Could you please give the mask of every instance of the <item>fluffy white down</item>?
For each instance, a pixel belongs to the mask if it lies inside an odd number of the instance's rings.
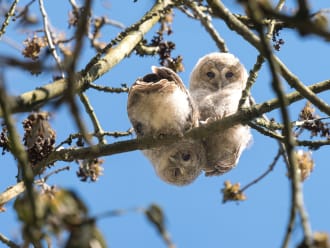
[[[169,129],[180,130],[186,123],[187,116],[192,112],[186,93],[181,90],[177,88],[170,94],[161,94],[163,93],[155,94],[145,95],[143,100],[143,104],[141,101],[135,112],[139,115],[135,117],[143,122],[141,123],[147,123],[148,126],[155,130]],[[148,106],[148,108],[145,107]]]

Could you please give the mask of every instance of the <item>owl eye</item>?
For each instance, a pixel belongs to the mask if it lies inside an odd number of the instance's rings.
[[[234,73],[230,71],[226,73],[225,76],[228,80],[229,79],[233,77],[234,75]]]
[[[189,153],[183,153],[181,156],[183,161],[187,161],[190,160],[191,156]]]
[[[206,74],[208,78],[213,79],[215,77],[215,73],[211,71],[207,72]]]

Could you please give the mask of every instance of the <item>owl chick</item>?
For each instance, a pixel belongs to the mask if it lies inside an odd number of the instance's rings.
[[[201,143],[193,140],[188,140],[186,139],[168,146],[163,146],[163,147],[142,151],[145,155],[151,162],[155,170],[157,175],[165,182],[179,186],[186,185],[192,183],[200,174],[202,170],[202,167],[205,167],[206,160],[204,147]]]
[[[191,73],[189,90],[198,107],[201,121],[207,122],[225,117],[236,112],[238,108],[239,101],[242,95],[242,90],[245,88],[248,75],[244,67],[234,55],[227,53],[210,53],[199,60]],[[204,143],[207,161],[207,165],[204,169],[206,175],[216,175],[225,173],[235,167],[238,162],[242,152],[248,145],[252,138],[249,127],[242,125],[236,125],[222,132],[220,132],[203,139]]]
[[[129,91],[127,109],[129,118],[133,126],[138,137],[151,136],[158,137],[163,135],[172,134],[182,135],[186,131],[198,125],[198,110],[179,76],[173,71],[164,67],[152,67],[153,73],[149,74],[138,80],[133,84]],[[163,181],[177,185],[185,185],[191,183],[201,173],[201,169],[206,160],[203,146],[197,141],[181,139],[178,142],[168,146],[164,146],[143,151],[144,155],[150,160],[157,174]]]
[[[147,75],[142,78],[137,79],[130,89],[128,96],[128,102],[127,106],[128,116],[133,126],[138,137],[147,136],[151,135],[158,138],[160,135],[173,134],[181,135],[186,131],[198,125],[198,111],[194,104],[190,95],[179,76],[173,70],[163,67],[152,67],[153,73]]]

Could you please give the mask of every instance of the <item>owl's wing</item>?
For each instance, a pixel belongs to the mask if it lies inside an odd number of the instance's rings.
[[[213,164],[212,169],[213,170],[209,170],[205,171],[205,176],[221,175],[229,171],[235,167],[237,163],[240,156],[241,150],[241,148],[238,148],[234,151],[222,151],[222,153],[220,157],[218,157],[218,160]]]

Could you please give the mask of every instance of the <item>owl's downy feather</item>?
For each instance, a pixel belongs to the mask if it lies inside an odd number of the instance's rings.
[[[129,118],[135,130],[138,137],[150,135],[157,137],[160,135],[173,134],[180,134],[198,125],[198,111],[193,102],[180,77],[173,71],[164,67],[152,67],[153,73],[147,75],[142,78],[136,80],[136,81],[129,90],[127,110]]]
[[[153,73],[149,74],[137,80],[132,86],[129,91],[127,109],[129,118],[134,128],[138,138],[148,136],[161,137],[165,135],[177,135],[182,136],[184,132],[198,125],[198,110],[179,76],[173,71],[164,67],[152,67]],[[176,185],[185,185],[190,183],[198,177],[205,162],[205,155],[203,147],[198,141],[184,139],[169,146],[164,146],[143,151],[144,155],[149,158],[157,174],[163,181]]]
[[[143,151],[146,157],[148,157],[152,164],[155,170],[157,175],[164,181],[168,183],[180,186],[189,184],[193,182],[200,174],[206,162],[205,153],[204,148],[201,143],[193,140],[183,140],[169,146],[165,146],[158,148]]]
[[[240,98],[245,87],[248,75],[244,67],[234,55],[227,53],[212,53],[203,57],[198,61],[191,74],[190,81],[190,92],[198,107],[201,121],[208,121],[221,118],[233,114],[237,111]],[[225,173],[235,167],[238,162],[242,152],[248,145],[252,138],[249,127],[242,125],[236,125],[222,132],[217,133],[205,138],[203,142],[205,147],[207,160],[207,165],[204,169],[206,175],[216,175]]]

